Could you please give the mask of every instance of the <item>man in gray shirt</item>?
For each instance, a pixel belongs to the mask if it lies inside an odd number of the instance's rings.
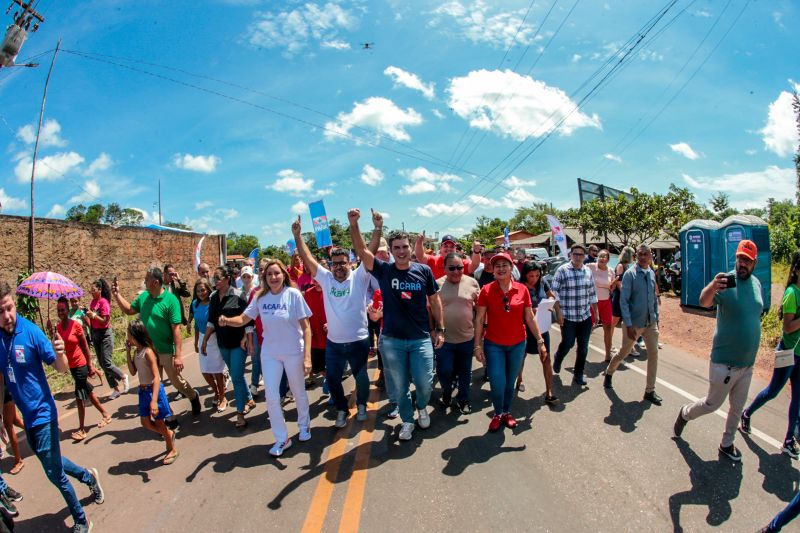
[[[636,340],[640,335],[644,338],[647,354],[647,375],[644,399],[660,406],[663,400],[655,391],[658,356],[658,343],[659,333],[658,326],[659,314],[658,297],[656,290],[655,272],[650,267],[653,253],[645,243],[637,248],[637,263],[623,274],[620,301],[620,305],[625,332],[622,347],[609,363],[605,372],[604,387],[611,389],[613,374],[619,365],[629,354]]]

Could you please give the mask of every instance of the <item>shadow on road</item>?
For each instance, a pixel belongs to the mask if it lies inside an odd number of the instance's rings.
[[[128,461],[124,461],[108,469],[108,473],[115,476],[124,475],[137,476],[141,477],[143,483],[150,483],[149,471],[153,470],[160,467],[166,467],[162,462],[165,455],[166,455],[166,450],[152,457]]]
[[[620,430],[625,433],[630,433],[636,430],[638,421],[642,418],[644,412],[650,408],[650,402],[644,400],[640,401],[625,402],[619,398],[614,389],[604,388],[605,394],[611,402],[609,415],[603,419],[605,423],[612,426],[619,426]]]
[[[800,479],[800,472],[793,467],[792,460],[789,456],[779,451],[771,454],[757,445],[753,440],[750,435],[742,434],[744,441],[749,449],[759,457],[759,472],[764,476],[762,487],[765,491],[778,497],[781,501],[788,502],[794,499]]]
[[[442,473],[449,476],[459,476],[471,465],[486,463],[494,457],[503,453],[522,451],[526,449],[525,445],[516,447],[502,446],[505,440],[505,431],[466,437],[455,447],[442,451],[441,456],[447,463],[443,468]]]
[[[24,532],[30,531],[35,532],[67,531],[65,524],[66,520],[72,525],[72,518],[66,505],[62,510],[56,513],[50,513],[28,518],[22,516],[22,511],[19,518],[15,519],[15,531]],[[90,521],[94,498],[91,496],[87,496],[79,500]],[[58,489],[45,481],[47,484],[46,490],[58,490]],[[77,486],[81,483],[75,483],[71,480],[76,491],[83,490]]]
[[[690,490],[674,494],[669,497],[669,507],[674,533],[684,532],[683,528],[680,523],[680,512],[682,507],[686,505],[700,505],[709,507],[706,522],[712,526],[719,526],[730,518],[732,510],[730,501],[738,497],[743,475],[741,463],[735,463],[720,455],[719,459],[714,461],[705,461],[698,456],[685,441],[679,438],[673,438],[683,457],[690,469],[689,475],[692,486]]]

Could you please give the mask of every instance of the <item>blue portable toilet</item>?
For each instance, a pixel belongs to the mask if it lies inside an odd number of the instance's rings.
[[[718,267],[720,251],[719,240],[720,223],[710,220],[695,219],[684,225],[679,231],[679,241],[681,249],[681,305],[699,307],[699,298],[703,289],[719,271]]]
[[[753,274],[758,278],[762,286],[762,295],[765,311],[771,307],[771,256],[768,224],[761,218],[750,215],[733,215],[721,221],[719,230],[722,253],[720,259],[718,270],[726,272],[734,269],[736,250],[740,241],[745,239],[752,240],[756,245],[758,252],[758,260]]]

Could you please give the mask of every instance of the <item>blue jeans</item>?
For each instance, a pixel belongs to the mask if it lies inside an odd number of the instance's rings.
[[[0,475],[0,493],[5,493],[8,488],[8,486],[1,474]]]
[[[468,402],[470,393],[473,350],[474,341],[470,340],[460,343],[450,343],[446,342],[436,352],[436,371],[442,390],[442,395],[445,400],[451,398],[454,375],[458,377],[458,402]]]
[[[791,396],[788,417],[788,426],[784,442],[791,440],[795,434],[800,421],[800,358],[795,356],[793,366],[774,369],[772,377],[768,387],[761,391],[749,406],[744,410],[744,415],[749,417],[763,405],[777,396],[788,380],[791,380]]]
[[[554,366],[560,367],[567,354],[572,348],[577,340],[577,350],[574,368],[574,378],[582,377],[584,373],[585,364],[588,353],[588,347],[593,325],[590,317],[581,322],[571,321],[565,319],[561,328],[561,341],[556,353]]]
[[[370,383],[367,373],[367,363],[370,346],[369,337],[355,342],[345,343],[335,343],[329,340],[326,341],[326,352],[325,356],[326,376],[331,397],[338,411],[348,411],[348,402],[342,384],[343,376],[346,364],[349,363],[356,383],[357,405],[366,405],[368,400]]]
[[[484,351],[486,362],[486,367],[490,382],[491,396],[495,414],[510,413],[510,405],[515,393],[515,383],[520,371],[525,352],[526,342],[524,341],[514,345],[508,346],[497,344],[484,339]]]
[[[247,355],[243,349],[239,346],[235,348],[228,348],[220,346],[220,353],[229,371],[234,388],[234,392],[236,407],[238,412],[243,412],[247,403],[252,397],[246,382],[244,374]]]
[[[779,513],[778,513],[770,523],[768,527],[768,531],[773,532],[777,532],[800,514],[800,491],[798,491],[790,503]]]
[[[83,509],[70,482],[67,478],[68,475],[87,485],[91,485],[94,481],[92,474],[85,469],[76,465],[67,458],[62,456],[60,451],[59,432],[57,420],[47,423],[25,429],[29,445],[39,460],[49,481],[59,489],[68,506],[71,515],[76,523],[85,524],[87,520]]]
[[[379,341],[379,347],[384,359],[384,370],[390,398],[396,400],[401,418],[403,422],[414,423],[414,417],[410,389],[410,385],[412,378],[416,389],[416,403],[417,409],[425,409],[430,399],[433,380],[433,363],[434,357],[433,348],[429,337],[418,339],[401,339],[382,335]]]
[[[261,344],[257,341],[257,337],[254,332],[254,353],[251,357],[251,385],[254,387],[258,387],[259,382],[262,376],[261,361],[260,355],[261,349]]]

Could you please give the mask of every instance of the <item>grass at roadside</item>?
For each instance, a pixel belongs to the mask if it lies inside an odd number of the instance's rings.
[[[781,305],[781,301],[773,301],[769,311],[762,320],[762,326],[761,345],[767,348],[773,349],[779,341],[782,334],[782,321],[779,315]],[[787,278],[790,265],[786,263],[772,263],[772,279],[773,283],[783,287]]]

